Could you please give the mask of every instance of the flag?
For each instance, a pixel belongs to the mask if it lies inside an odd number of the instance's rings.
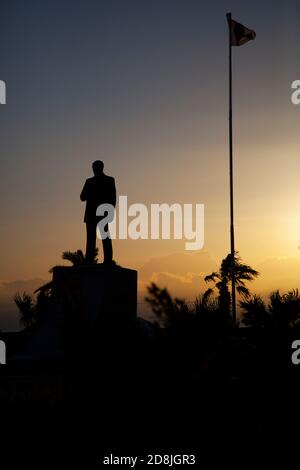
[[[230,29],[231,27],[231,46],[240,46],[250,41],[255,39],[256,35],[255,31],[254,31],[231,19],[231,15],[227,15],[227,19],[229,27]]]

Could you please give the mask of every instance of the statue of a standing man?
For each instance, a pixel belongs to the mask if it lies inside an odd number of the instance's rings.
[[[116,190],[114,178],[103,173],[104,165],[102,161],[96,160],[92,165],[94,176],[87,179],[81,193],[80,198],[82,201],[86,201],[86,208],[85,210],[84,221],[86,225],[86,232],[87,236],[86,241],[86,259],[87,263],[93,263],[96,247],[96,230],[98,222],[103,218],[95,214],[99,205],[107,203],[116,206]],[[104,259],[104,263],[108,264],[112,263],[113,258],[113,254],[111,238],[109,237],[102,240]],[[108,232],[108,225],[103,229]]]

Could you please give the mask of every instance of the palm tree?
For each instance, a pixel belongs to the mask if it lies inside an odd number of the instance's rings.
[[[21,294],[17,292],[14,297],[14,301],[18,307],[21,316],[20,320],[25,326],[27,328],[35,324],[39,317],[45,309],[45,307],[51,298],[53,286],[53,281],[49,281],[34,291],[34,294],[38,294],[36,304],[31,296],[25,293]],[[62,259],[70,261],[74,267],[81,266],[86,264],[86,258],[81,249],[74,252],[68,251],[62,252]],[[98,260],[97,258],[98,250],[96,247],[94,257],[93,264],[97,264]],[[53,273],[53,267],[48,272]]]
[[[251,298],[249,298],[239,303],[244,311],[243,317],[243,323],[248,326],[255,327],[273,327],[278,330],[283,331],[300,325],[300,295],[298,289],[294,289],[282,295],[279,290],[275,291],[270,294],[270,300],[268,305],[265,304],[260,296],[255,295]]]
[[[86,264],[86,258],[83,252],[80,249],[74,252],[68,251],[64,251],[62,255],[62,259],[66,260],[71,262],[73,266],[81,266],[85,264]],[[97,264],[98,260],[97,258],[98,252],[98,248],[95,248],[94,258],[92,262],[93,264]]]
[[[300,320],[300,297],[298,289],[294,289],[284,294],[280,294],[279,290],[273,292],[270,296],[270,300],[269,311],[272,317],[273,322],[276,327],[283,329],[296,326]]]
[[[20,315],[20,322],[27,328],[31,327],[35,322],[35,306],[32,297],[25,292],[24,291],[22,295],[18,292],[17,292],[14,297],[14,301],[19,309]]]
[[[73,267],[84,266],[86,263],[86,258],[82,250],[78,249],[78,250],[73,252],[69,251],[64,251],[62,254],[62,259],[69,261],[70,261],[73,266]],[[48,296],[51,295],[51,291],[53,287],[53,282],[49,281],[34,291],[34,293],[40,293],[44,295],[44,296]],[[96,248],[95,251],[94,258],[92,263],[97,265],[98,261],[97,257],[98,253],[98,248]],[[53,273],[54,266],[49,271],[49,273]]]
[[[219,308],[225,313],[230,314],[231,296],[229,288],[231,281],[231,253],[227,257],[222,260],[221,266],[218,272],[214,272],[204,278],[205,282],[213,282],[215,283],[214,287],[206,290],[205,294],[208,298],[213,294],[213,290],[215,287],[218,291],[218,298]],[[241,262],[241,259],[237,251],[234,258],[235,270],[235,280],[237,292],[245,299],[250,298],[250,292],[246,285],[246,281],[252,281],[260,274],[248,265]]]
[[[253,297],[244,300],[240,302],[240,305],[243,310],[243,323],[247,326],[255,328],[261,328],[270,325],[271,321],[271,316],[268,311],[268,309],[261,296],[254,294]]]

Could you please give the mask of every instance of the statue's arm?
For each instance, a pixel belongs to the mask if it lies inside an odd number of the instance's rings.
[[[84,186],[81,192],[80,197],[81,201],[86,201],[88,197],[88,186],[87,181],[86,181]]]
[[[112,203],[115,208],[116,205],[116,190],[115,181],[113,178],[112,187]]]

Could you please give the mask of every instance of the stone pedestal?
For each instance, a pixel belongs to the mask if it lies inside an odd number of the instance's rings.
[[[100,265],[69,267],[54,267],[53,272],[52,293],[40,315],[39,321],[27,340],[17,353],[13,356],[12,361],[29,361],[62,360],[71,344],[77,346],[79,357],[83,341],[94,341],[96,345],[99,340],[120,331],[126,335],[126,328],[134,323],[137,312],[137,271],[116,266]]]
[[[100,264],[98,265],[71,267],[55,267],[53,270],[53,296],[59,303],[64,299],[80,313],[81,318],[84,317],[89,323],[107,316],[126,319],[136,317],[137,311],[137,271],[120,267]]]

